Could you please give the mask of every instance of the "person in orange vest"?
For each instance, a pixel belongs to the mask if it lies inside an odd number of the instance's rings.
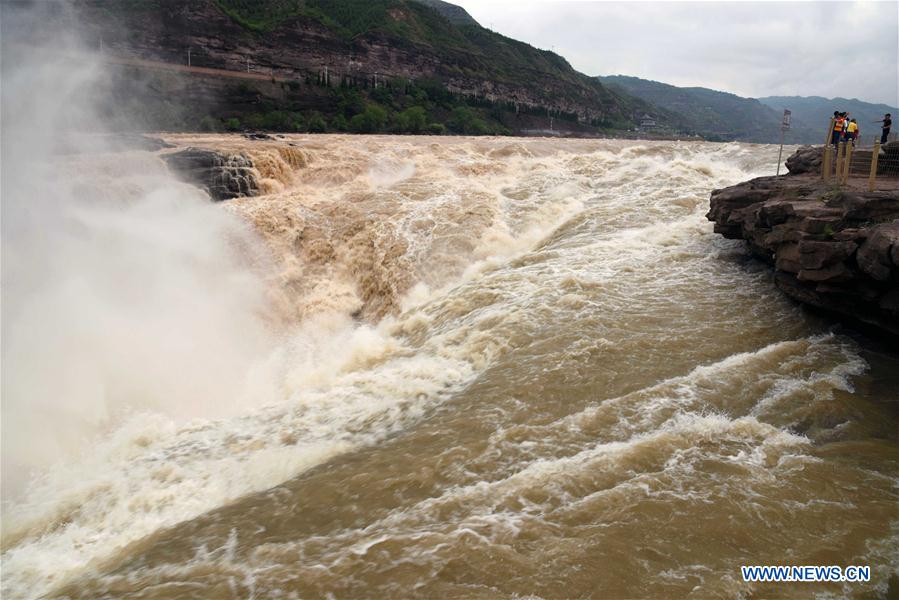
[[[845,113],[840,113],[839,111],[835,111],[834,116],[834,122],[832,136],[832,144],[837,147],[841,139],[844,126],[845,116],[844,118]]]

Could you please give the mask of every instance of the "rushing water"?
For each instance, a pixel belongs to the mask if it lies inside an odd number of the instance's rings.
[[[3,522],[3,595],[137,598],[418,597],[714,597],[884,593],[899,571],[899,358],[829,328],[828,322],[803,311],[774,289],[769,270],[748,259],[742,244],[717,237],[704,217],[710,190],[774,170],[777,147],[736,144],[505,139],[311,136],[269,143],[224,136],[172,137],[172,142],[242,150],[255,158],[267,195],[215,205],[214,212],[252,224],[257,239],[238,243],[240,255],[270,254],[252,261],[255,285],[268,288],[264,308],[251,304],[268,337],[231,362],[203,366],[201,378],[190,378],[191,359],[178,354],[179,403],[205,407],[186,417],[152,395],[169,393],[167,386],[119,390],[113,401],[129,409],[110,416],[77,453],[42,469],[27,490],[6,501]],[[743,564],[871,565],[871,584],[749,585],[740,580]],[[146,172],[163,170],[159,158],[136,152],[134,169],[99,170],[129,199],[146,194]],[[222,413],[202,390],[221,374],[231,387],[240,374],[241,402]],[[171,215],[181,214],[195,200],[170,203]],[[121,163],[116,156],[92,156],[89,161]],[[177,335],[194,335],[189,321]]]

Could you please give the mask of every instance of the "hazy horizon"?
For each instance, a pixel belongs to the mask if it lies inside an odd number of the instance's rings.
[[[589,75],[629,75],[682,87],[703,87],[754,98],[773,96],[810,96],[854,98],[867,102],[899,106],[899,75],[896,67],[899,54],[899,2],[630,2],[523,0],[513,3],[509,0],[454,0],[485,27],[543,49],[552,50],[567,59],[575,69]]]

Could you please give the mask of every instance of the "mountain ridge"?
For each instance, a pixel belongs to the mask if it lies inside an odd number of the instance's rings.
[[[745,98],[729,92],[700,87],[680,87],[665,83],[626,75],[599,76],[607,86],[624,91],[669,112],[669,119],[677,129],[715,141],[727,141],[732,140],[757,143],[779,143],[782,113],[754,98]],[[817,140],[813,127],[794,114],[792,126],[786,136],[787,143],[811,143]]]

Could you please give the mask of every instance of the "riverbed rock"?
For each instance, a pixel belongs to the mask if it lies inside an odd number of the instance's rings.
[[[869,326],[899,342],[899,191],[842,191],[826,184],[816,177],[791,175],[778,177],[763,177],[712,192],[707,217],[715,223],[714,230],[727,238],[747,240],[750,253],[774,266],[776,286],[795,300]]]
[[[162,155],[170,170],[184,180],[206,190],[214,201],[220,201],[247,196],[256,196],[259,191],[254,166],[251,159],[241,154],[227,155],[208,149],[190,147],[180,151]]]

